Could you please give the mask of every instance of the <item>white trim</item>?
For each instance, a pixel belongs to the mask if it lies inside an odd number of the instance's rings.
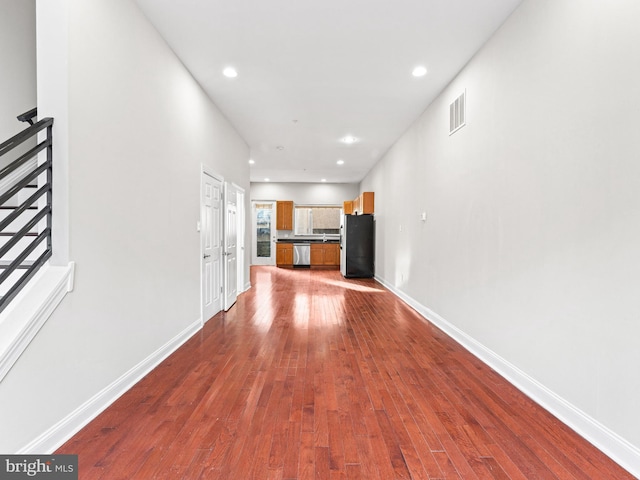
[[[232,182],[232,186],[236,189],[237,197],[236,205],[237,207],[237,244],[238,248],[237,259],[237,272],[238,295],[244,292],[244,286],[246,275],[246,246],[247,242],[246,215],[246,202],[247,200],[244,188]],[[242,196],[242,202],[238,197]]]
[[[277,200],[259,200],[251,199],[250,211],[251,219],[251,233],[250,235],[251,261],[250,265],[272,266],[276,266],[276,243],[274,239],[277,235],[276,225],[277,209]],[[257,258],[257,223],[256,204],[260,203],[271,203],[272,205],[273,212],[271,228],[271,255],[266,262],[264,257]]]
[[[236,185],[228,182],[224,182],[223,197],[223,230],[223,275],[222,284],[224,293],[222,303],[222,307],[225,312],[229,310],[236,302],[239,293],[237,280],[238,270],[237,266],[238,250],[237,231],[238,219],[237,215],[238,211]],[[236,221],[234,222],[236,227],[236,243],[235,241],[236,250],[235,254],[236,260],[236,280],[233,285],[229,282],[230,271],[229,264],[231,252],[229,252],[229,233],[233,231],[229,222],[229,213],[235,206]]]
[[[203,179],[205,174],[213,178],[221,183],[223,194],[222,203],[224,203],[224,177],[215,172],[215,171],[203,163],[202,162],[199,180],[199,202],[198,200],[199,209],[198,216],[199,220],[198,224],[199,240],[199,275],[200,293],[199,297],[200,301],[199,309],[200,315],[201,327],[203,327],[205,322],[210,318],[205,318],[204,311],[203,280],[203,262],[204,258],[202,232],[201,233],[200,226],[202,225],[203,197]],[[222,286],[224,283],[224,275],[222,274],[222,278],[220,280]],[[220,228],[223,233],[223,225],[219,225]],[[221,308],[224,301],[222,299]]]
[[[176,336],[137,365],[132,368],[111,384],[95,395],[52,427],[17,452],[19,454],[52,453],[103,411],[188,340],[201,329],[202,319],[198,319]]]
[[[414,299],[376,275],[376,280],[419,313],[426,320],[432,323],[454,339],[475,356],[495,370],[526,395],[560,420],[636,477],[640,478],[640,449],[630,443],[582,411],[506,360],[495,353],[427,307],[421,304]]]
[[[0,382],[4,378],[68,292],[73,290],[75,263],[71,262],[65,267],[57,267],[49,265],[44,265],[24,288],[14,298],[0,315]]]
[[[224,183],[224,177],[221,175],[217,173],[212,169],[206,165],[202,164],[201,165],[202,169],[201,170],[201,174],[204,173],[223,183]]]

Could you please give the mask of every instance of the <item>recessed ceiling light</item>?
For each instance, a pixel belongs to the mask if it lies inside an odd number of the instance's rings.
[[[271,180],[269,178],[265,178],[264,180],[265,182],[269,182]]]
[[[249,159],[249,162],[248,163],[252,165],[256,163],[255,162],[253,159]]]
[[[340,159],[336,161],[337,165],[343,165],[345,163],[344,160]]]
[[[415,77],[421,77],[425,75],[426,75],[427,71],[426,67],[422,66],[417,66],[413,69],[412,74]]]
[[[223,75],[229,78],[234,78],[238,76],[238,74],[235,68],[231,67],[226,67],[223,71]]]
[[[343,143],[348,144],[352,144],[357,142],[357,138],[353,136],[349,135],[346,135],[342,140]]]
[[[328,181],[324,178],[320,180],[322,181],[320,182],[326,182]]]

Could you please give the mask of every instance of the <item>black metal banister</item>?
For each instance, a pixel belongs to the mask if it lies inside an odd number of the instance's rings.
[[[39,269],[52,255],[51,233],[52,229],[52,175],[53,147],[52,136],[53,118],[46,118],[33,124],[33,120],[37,115],[37,109],[33,109],[17,117],[21,121],[27,122],[32,125],[0,145],[0,161],[8,153],[28,141],[35,140],[35,146],[28,144],[29,149],[26,153],[18,152],[19,156],[13,154],[6,164],[0,170],[0,180],[3,192],[0,196],[0,211],[3,217],[0,221],[0,288],[4,295],[0,297],[0,312],[14,298]],[[38,134],[46,129],[46,137],[38,142]],[[46,160],[38,158],[41,152],[46,152]],[[23,272],[18,276],[17,271]],[[36,191],[32,193],[34,186]]]
[[[4,155],[31,138],[35,136],[35,134],[53,125],[53,118],[46,118],[39,121],[1,144],[0,145],[0,156]]]
[[[21,190],[32,183],[38,176],[46,171],[50,167],[49,162],[45,162],[34,170],[24,177],[17,183],[3,194],[0,197],[0,205],[4,204]]]
[[[49,146],[50,142],[48,140],[37,145],[0,170],[0,179],[5,177],[35,157],[38,153],[42,151]]]
[[[2,274],[0,274],[0,284],[4,282],[14,270],[25,261],[30,254],[36,249],[38,245],[50,235],[50,229],[46,228],[43,232],[39,234],[33,242],[31,242],[27,248],[13,260]]]
[[[30,197],[18,207],[10,214],[6,218],[0,222],[0,232],[4,231],[16,218],[25,211],[30,208],[33,204],[37,200],[44,194],[51,190],[51,185],[46,184],[39,189]]]
[[[47,206],[47,207],[38,211],[38,212],[28,223],[12,236],[10,240],[5,243],[0,249],[0,258],[7,254],[17,243],[22,238],[33,228],[37,225],[39,221],[43,219],[46,215],[50,213],[51,209]]]
[[[30,124],[30,125],[34,125],[33,120],[37,115],[37,108],[34,108],[18,116],[17,117],[18,120],[22,122],[26,122]]]

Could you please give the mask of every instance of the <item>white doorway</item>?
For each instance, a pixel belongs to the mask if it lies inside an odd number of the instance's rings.
[[[223,190],[223,180],[203,168],[201,176],[201,215],[200,228],[201,250],[201,298],[202,320],[203,324],[220,311],[223,305],[222,299],[223,262],[222,225]]]
[[[245,240],[246,230],[245,226],[246,222],[245,195],[244,190],[236,185],[237,193],[237,244],[238,250],[237,259],[238,271],[237,280],[237,290],[239,294],[246,290],[245,285]]]
[[[238,265],[237,259],[238,253],[237,242],[238,232],[237,203],[237,190],[234,185],[225,183],[225,201],[224,254],[224,310],[226,311],[237,301],[238,287]]]
[[[275,240],[276,236],[275,221],[276,215],[275,208],[276,206],[275,201],[252,201],[252,264],[257,265],[275,265]]]

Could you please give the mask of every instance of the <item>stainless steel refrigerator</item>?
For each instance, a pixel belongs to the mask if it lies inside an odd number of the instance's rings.
[[[340,266],[342,275],[347,278],[370,278],[374,276],[375,271],[374,267],[375,245],[375,224],[373,215],[342,215],[340,244],[341,252]]]

